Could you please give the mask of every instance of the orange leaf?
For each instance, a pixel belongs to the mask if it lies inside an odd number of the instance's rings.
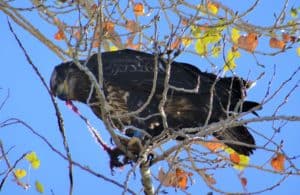
[[[114,27],[115,27],[114,23],[110,21],[105,21],[107,22],[103,22],[103,31],[105,32],[109,32],[110,33],[114,32]]]
[[[247,179],[245,177],[241,177],[243,178],[240,178],[241,183],[243,187],[246,187],[247,183]]]
[[[186,172],[179,168],[177,168],[176,171],[177,182],[177,186],[182,189],[186,189],[187,187],[188,178],[188,174]]]
[[[94,40],[92,43],[92,47],[94,48],[98,48],[100,44],[99,40]]]
[[[177,39],[173,42],[172,43],[170,47],[170,50],[176,49],[179,48],[179,47],[181,43],[181,39],[179,38],[175,38]]]
[[[287,33],[282,33],[282,41],[284,41],[286,43],[290,41],[291,41],[291,36]]]
[[[78,40],[82,39],[81,38],[81,34],[80,30],[78,30],[74,32],[74,37]]]
[[[183,18],[181,21],[181,23],[183,26],[187,26],[189,24],[189,20],[187,18]]]
[[[258,38],[256,33],[250,33],[246,36],[240,36],[238,39],[238,47],[245,49],[247,51],[252,52],[250,53],[254,52],[258,44]]]
[[[144,5],[141,3],[136,3],[134,6],[133,10],[135,15],[140,16],[142,16],[144,13]]]
[[[187,187],[188,177],[193,175],[191,174],[193,173],[186,172],[183,170],[179,168],[177,168],[175,172],[173,172],[165,173],[162,168],[159,171],[158,178],[161,183],[163,186],[167,186],[178,187],[182,189],[186,189]]]
[[[239,164],[240,163],[240,159],[239,155],[235,152],[234,152],[230,154],[230,158],[231,162],[235,164]]]
[[[203,145],[213,152],[215,152],[219,149],[221,149],[225,146],[221,143],[215,142],[204,142]]]
[[[273,37],[273,38],[270,39],[269,44],[271,48],[273,48],[284,49],[285,47],[285,42],[277,39]]]
[[[279,171],[283,171],[284,169],[285,156],[283,154],[279,153],[278,153],[276,157],[274,157],[271,161],[271,166],[272,166],[274,170]]]
[[[59,30],[56,34],[55,32],[54,38],[57,40],[63,40],[65,37],[64,31],[63,30]]]
[[[173,172],[165,173],[162,168],[159,170],[158,177],[159,180],[163,186],[172,186],[176,185],[176,174]]]

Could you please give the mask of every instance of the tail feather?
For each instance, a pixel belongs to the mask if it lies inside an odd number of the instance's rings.
[[[256,110],[260,110],[261,109],[261,105],[259,103],[251,101],[245,101],[242,106],[242,112],[247,112],[252,109],[256,107],[259,108]],[[258,112],[252,111],[253,114],[257,116],[260,116],[256,113]]]
[[[236,127],[230,128],[220,132],[215,133],[214,135],[217,139],[226,141],[231,142],[239,142],[255,146],[255,141],[253,137],[245,126],[238,126]],[[237,143],[236,144],[232,143],[226,143],[225,141],[225,144],[237,152],[237,153],[249,156],[251,154],[252,154],[255,149],[254,147],[250,147],[241,145]]]

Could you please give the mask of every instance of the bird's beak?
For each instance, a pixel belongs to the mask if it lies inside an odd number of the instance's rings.
[[[51,91],[53,96],[57,96],[59,98],[63,100],[67,100],[69,99],[68,96],[69,91],[68,88],[68,83],[66,79],[62,82],[58,77],[57,71],[54,70],[51,76],[50,85]]]

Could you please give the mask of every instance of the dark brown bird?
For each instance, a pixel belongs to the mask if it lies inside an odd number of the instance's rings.
[[[163,96],[162,94],[165,88],[165,81],[167,64],[167,60],[161,57],[142,52],[127,49],[118,51],[101,53],[103,72],[103,91],[109,105],[108,108],[113,123],[115,127],[121,130],[129,126],[134,127],[127,130],[127,135],[134,136],[145,137],[145,135],[154,137],[161,134],[165,130],[163,126],[162,119],[159,110],[159,105]],[[178,131],[183,128],[194,127],[201,127],[207,122],[209,124],[223,120],[235,113],[246,112],[259,107],[258,103],[245,100],[245,92],[249,84],[243,79],[236,77],[226,77],[222,78],[210,73],[202,72],[197,68],[189,64],[172,61],[171,66],[169,85],[170,87],[167,93],[167,98],[164,108],[168,127]],[[95,92],[95,87],[92,83],[87,75],[74,64],[74,62],[70,61],[56,66],[52,74],[50,85],[53,94],[63,100],[75,100],[89,105],[97,116],[102,119],[99,101]],[[251,147],[230,143],[225,143],[240,154],[249,155],[253,152],[255,145],[255,140],[245,126],[237,126],[230,128],[224,129],[213,134],[217,139],[231,141],[240,142],[254,146]],[[97,54],[93,54],[87,61],[83,60],[79,61],[81,65],[85,65],[98,81],[98,65]],[[142,111],[130,116],[124,115],[139,109],[148,99],[154,84],[155,68],[157,66],[157,78],[155,84],[155,91],[149,103]]]

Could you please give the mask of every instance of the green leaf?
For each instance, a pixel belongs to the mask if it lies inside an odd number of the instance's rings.
[[[298,10],[295,8],[291,8],[290,13],[292,17],[296,18],[298,14]]]
[[[35,183],[35,187],[37,192],[42,193],[40,194],[44,193],[44,187],[42,183],[41,183],[37,180]]]

